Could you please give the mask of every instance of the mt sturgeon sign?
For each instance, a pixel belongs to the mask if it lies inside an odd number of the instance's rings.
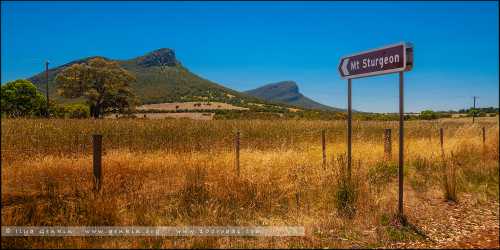
[[[347,134],[347,171],[350,182],[352,159],[352,79],[399,72],[399,165],[398,170],[399,178],[398,187],[399,185],[398,200],[398,216],[402,222],[406,221],[403,211],[403,187],[404,177],[403,173],[404,167],[404,71],[408,71],[412,69],[413,65],[413,47],[410,43],[403,42],[396,44],[355,54],[341,58],[338,69],[342,78],[347,79],[348,87],[347,93],[348,99]]]
[[[343,79],[349,79],[385,74],[411,70],[413,63],[413,49],[411,44],[407,43],[398,44],[384,47],[359,53],[349,56],[341,58],[339,66],[339,70],[340,74]]]

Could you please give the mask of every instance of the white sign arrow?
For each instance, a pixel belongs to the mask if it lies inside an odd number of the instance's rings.
[[[341,67],[342,73],[346,76],[350,75],[349,74],[347,67],[348,66],[349,58],[348,58],[344,60]]]

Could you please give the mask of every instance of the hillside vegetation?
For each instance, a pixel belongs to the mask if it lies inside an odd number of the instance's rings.
[[[243,94],[203,78],[191,72],[180,63],[176,58],[173,50],[164,48],[149,53],[143,56],[126,60],[114,60],[122,67],[134,75],[137,80],[129,84],[134,93],[139,97],[143,104],[171,102],[200,101],[206,100],[223,102],[239,106],[246,107],[248,102],[259,103],[266,103],[259,99]],[[90,57],[70,62],[66,64],[49,70],[49,92],[52,97],[62,102],[77,102],[81,99],[66,99],[61,97],[56,94],[55,76],[65,68],[76,63],[81,63],[86,62],[95,57]],[[40,91],[45,92],[45,73],[42,72],[28,79],[34,83]],[[108,60],[114,59],[104,58]]]

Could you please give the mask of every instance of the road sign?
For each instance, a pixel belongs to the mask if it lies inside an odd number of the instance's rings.
[[[340,74],[343,79],[350,79],[385,74],[411,70],[413,63],[413,52],[412,45],[408,43],[400,43],[398,44],[392,45],[359,53],[341,58],[339,66],[339,70]]]
[[[404,83],[403,72],[411,70],[413,66],[413,46],[409,43],[400,43],[359,53],[341,58],[338,70],[343,79],[347,79],[348,85],[348,106],[347,129],[347,165],[349,180],[350,182],[352,159],[351,161],[352,143],[352,79],[356,78],[379,75],[399,72],[399,167],[398,171],[399,173],[398,212],[401,222],[405,223],[406,220],[403,213],[403,187],[404,149]]]

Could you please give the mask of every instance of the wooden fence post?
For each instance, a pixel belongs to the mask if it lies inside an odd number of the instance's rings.
[[[235,166],[237,173],[238,177],[240,174],[240,132],[241,131],[237,130],[235,138]]]
[[[482,138],[483,148],[485,146],[486,136],[486,131],[485,127],[482,127]]]
[[[94,134],[93,137],[93,168],[94,186],[94,190],[96,191],[100,191],[102,184],[102,135],[98,134]]]
[[[300,190],[298,193],[297,191],[295,195],[296,201],[296,206],[298,210],[300,207]]]
[[[385,129],[384,132],[384,160],[391,160],[392,158],[392,136],[391,129]]]
[[[443,157],[444,155],[444,129],[442,128],[440,128],[440,141],[441,153]]]
[[[321,138],[322,146],[322,161],[323,167],[326,171],[326,145],[325,130],[322,130]]]
[[[486,131],[485,127],[482,127],[482,144],[483,161],[485,161],[486,155]]]

